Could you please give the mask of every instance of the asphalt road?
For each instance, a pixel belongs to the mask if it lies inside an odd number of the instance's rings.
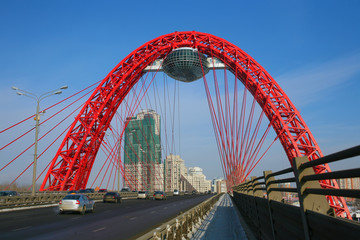
[[[58,214],[58,207],[51,207],[0,213],[0,239],[61,239],[65,240],[74,239],[103,239],[133,239],[160,225],[168,220],[211,197],[213,195],[183,195],[185,196],[168,197],[168,199],[163,201],[159,200],[145,200],[141,199],[125,200],[120,204],[96,202],[96,213],[87,213],[84,215],[73,213]]]

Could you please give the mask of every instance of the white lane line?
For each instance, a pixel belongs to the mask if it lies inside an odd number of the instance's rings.
[[[104,227],[102,228],[100,228],[92,231],[92,232],[96,232],[101,231],[107,228]]]
[[[25,227],[16,229],[11,230],[13,231],[20,231],[26,229],[31,228],[31,226],[29,226]]]
[[[149,213],[152,214],[156,213],[156,211],[152,211],[152,212]]]
[[[137,218],[138,217],[133,217],[128,220],[133,220]]]

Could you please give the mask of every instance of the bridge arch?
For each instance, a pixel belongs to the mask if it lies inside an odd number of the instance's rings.
[[[221,60],[228,68],[244,85],[253,96],[262,109],[269,120],[279,139],[290,162],[294,156],[308,156],[309,160],[313,160],[322,156],[321,151],[307,126],[297,110],[288,97],[267,71],[250,56],[238,47],[225,40],[210,34],[193,31],[176,32],[161,36],[146,43],[135,50],[120,62],[101,82],[84,105],[67,133],[56,154],[41,186],[40,190],[67,190],[84,188],[87,183],[95,158],[105,134],[115,113],[123,100],[144,73],[144,69],[158,59],[164,58],[174,49],[182,47],[196,48],[201,53],[213,56]],[[321,168],[315,169],[317,173],[331,171],[326,164]]]
[[[261,65],[256,62],[253,58],[238,47],[223,39],[210,34],[193,31],[176,32],[161,36],[146,43],[135,50],[120,62],[101,82],[84,105],[72,124],[51,163],[40,190],[59,191],[85,188],[97,153],[103,140],[106,131],[119,106],[131,89],[138,81],[144,73],[144,69],[158,59],[165,58],[174,48],[187,47],[195,48],[201,53],[220,59],[237,78],[241,81],[263,110],[276,134],[290,162],[294,157],[307,156],[310,160],[314,160],[322,156],[321,151],[310,131],[298,111],[279,85]],[[339,211],[343,213],[344,199],[329,198],[329,203]],[[328,165],[314,169],[316,173],[331,171]],[[324,182],[323,187],[337,187],[337,182]]]
[[[144,44],[126,57],[105,77],[87,101],[70,128],[54,158],[41,187],[41,190],[63,190],[85,188],[95,158],[101,143],[114,115],[122,101],[134,85],[144,73],[144,69],[158,59],[164,58],[174,49],[182,47],[192,47],[204,54],[214,56],[222,61],[229,69],[245,86],[253,96],[264,111],[279,139],[289,160],[298,156],[308,156],[311,161],[322,156],[320,149],[307,126],[297,110],[290,100],[274,79],[268,74],[264,68],[249,55],[236,46],[223,39],[210,34],[192,31],[190,32],[177,32],[161,36]]]

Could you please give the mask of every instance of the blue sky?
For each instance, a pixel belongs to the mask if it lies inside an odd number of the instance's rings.
[[[346,148],[358,145],[360,141],[360,112],[359,108],[360,68],[360,20],[358,16],[360,8],[359,1],[226,1],[44,1],[34,1],[2,0],[0,11],[0,92],[2,99],[0,106],[0,113],[3,119],[0,123],[1,129],[32,114],[35,108],[34,103],[19,97],[10,89],[13,85],[37,93],[57,88],[65,84],[70,86],[60,98],[68,96],[104,78],[113,67],[135,49],[141,45],[159,36],[176,31],[185,31],[192,30],[209,33],[227,40],[244,50],[266,69],[284,90],[299,110],[325,155]],[[221,175],[220,164],[213,151],[215,147],[211,127],[199,134],[195,131],[198,124],[188,124],[189,129],[181,136],[205,142],[197,151],[184,143],[182,155],[188,166],[201,166],[209,179]],[[288,162],[279,155],[274,154],[274,160],[263,161],[254,172],[256,176],[266,169],[276,170],[288,167]],[[188,115],[199,112],[198,119],[209,118],[204,94],[200,100],[190,88],[184,94],[190,102],[194,102],[191,97],[204,104],[200,111],[190,108]],[[49,98],[46,104],[51,104],[59,99]],[[189,131],[197,134],[193,136],[187,135]],[[0,154],[1,162],[7,157]],[[0,136],[1,144],[7,141]],[[212,152],[208,157],[205,152]]]

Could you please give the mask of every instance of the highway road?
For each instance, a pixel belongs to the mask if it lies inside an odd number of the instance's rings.
[[[64,240],[75,239],[108,239],[134,239],[175,216],[180,212],[187,210],[209,198],[214,195],[186,195],[170,197],[165,201],[157,200],[153,200],[133,199],[125,200],[120,204],[96,202],[96,213],[86,213],[84,216],[76,213],[67,213],[60,215],[57,207],[50,207],[7,212],[0,212],[0,239],[34,239],[38,240],[43,239],[60,239]]]

